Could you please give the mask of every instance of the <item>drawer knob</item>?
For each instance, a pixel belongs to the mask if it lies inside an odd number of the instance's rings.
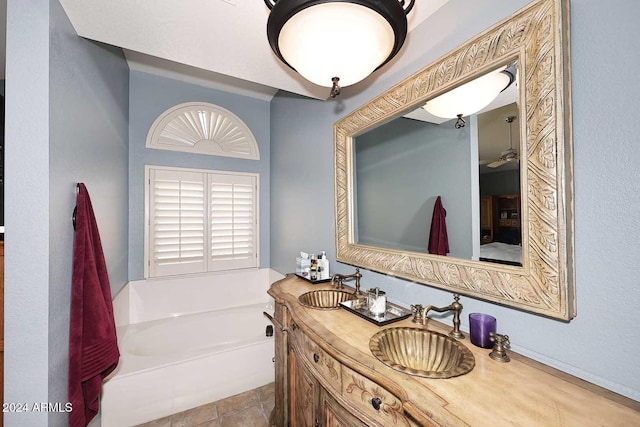
[[[318,363],[319,359],[319,355],[315,353],[313,355],[313,359],[315,363]]]
[[[377,397],[376,397],[371,400],[372,405],[375,410],[380,410],[382,403],[381,399]]]

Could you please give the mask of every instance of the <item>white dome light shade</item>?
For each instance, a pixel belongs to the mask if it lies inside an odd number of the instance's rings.
[[[507,67],[505,66],[493,71],[439,96],[427,102],[423,107],[428,112],[435,116],[446,118],[454,118],[460,115],[467,116],[479,111],[489,104],[513,81],[513,77],[507,72],[503,72]]]
[[[332,87],[332,77],[339,77],[341,86],[348,86],[364,79],[389,57],[394,47],[396,37],[391,24],[377,12],[367,7],[353,3],[329,2],[312,6],[300,11],[287,20],[280,31],[278,42],[280,52],[287,63],[306,79],[320,86]]]
[[[407,34],[407,15],[412,9],[416,0],[263,0],[271,11],[267,23],[267,37],[272,50],[278,58],[308,80],[320,86],[331,87],[330,96],[333,98],[340,93],[341,86],[351,85],[364,79],[371,73],[392,59],[401,50]]]

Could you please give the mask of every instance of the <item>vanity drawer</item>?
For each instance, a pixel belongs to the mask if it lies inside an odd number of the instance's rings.
[[[298,329],[294,333],[302,354],[317,371],[320,376],[325,380],[338,392],[341,390],[341,364],[323,350],[312,340],[308,336]]]
[[[342,394],[343,398],[365,415],[376,425],[387,427],[394,426],[408,427],[413,425],[404,414],[402,405],[402,401],[390,392],[376,383],[343,365],[342,370],[343,383]]]

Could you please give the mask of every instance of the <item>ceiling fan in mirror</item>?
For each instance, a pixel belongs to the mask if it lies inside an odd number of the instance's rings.
[[[500,157],[493,161],[481,160],[479,165],[485,165],[490,168],[497,168],[505,165],[511,162],[519,162],[519,156],[518,151],[513,148],[512,143],[512,124],[516,117],[517,116],[509,116],[505,119],[508,124],[509,128],[509,149],[502,151]]]

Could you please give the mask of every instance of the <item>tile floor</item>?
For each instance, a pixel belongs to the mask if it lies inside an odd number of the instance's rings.
[[[137,426],[138,427],[259,427],[267,427],[270,414],[274,406],[274,383],[269,384],[222,400],[214,402]]]

